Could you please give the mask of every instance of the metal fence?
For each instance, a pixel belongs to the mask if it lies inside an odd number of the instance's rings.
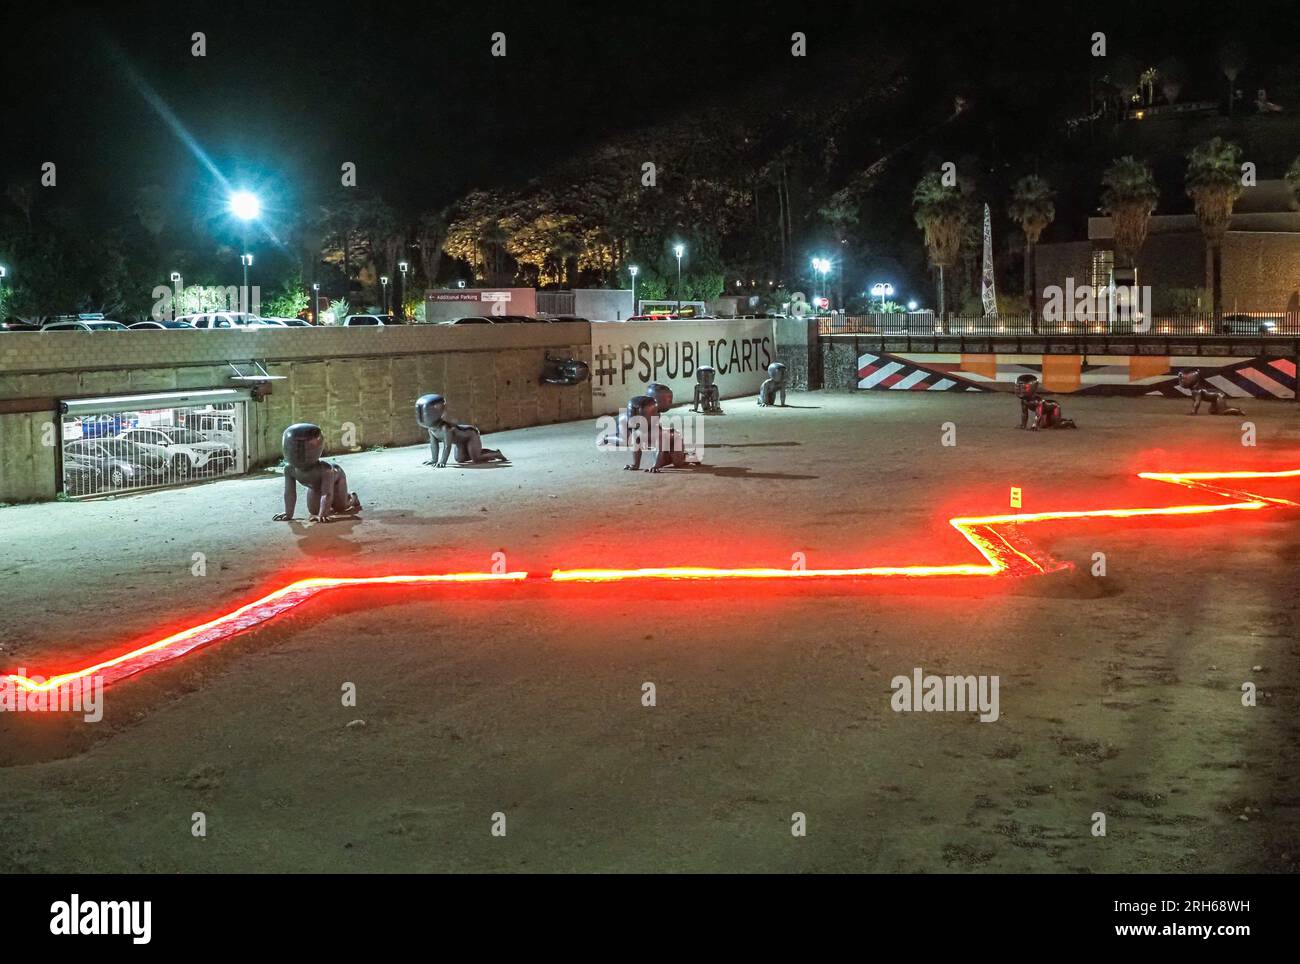
[[[247,471],[245,402],[147,410],[115,410],[62,416],[62,492],[74,498],[108,495],[132,490],[170,486]]]
[[[1300,310],[1273,312],[1225,313],[1217,317],[1213,313],[1156,314],[1149,321],[1142,319],[1034,319],[1030,316],[950,316],[940,319],[932,312],[853,315],[840,314],[819,318],[819,333],[824,334],[870,334],[908,336],[1015,335],[1234,336],[1295,338],[1300,335]]]

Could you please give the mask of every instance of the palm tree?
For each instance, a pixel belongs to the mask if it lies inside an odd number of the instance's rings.
[[[1167,104],[1172,105],[1177,102],[1186,80],[1186,72],[1182,63],[1176,58],[1171,57],[1164,59],[1156,69],[1161,83],[1162,94]]]
[[[447,210],[432,210],[421,215],[415,231],[422,277],[427,287],[433,287],[436,281],[442,253],[442,245],[447,233]]]
[[[1242,151],[1238,146],[1219,137],[1214,137],[1192,149],[1188,156],[1188,165],[1185,181],[1187,194],[1193,199],[1196,216],[1206,241],[1206,286],[1211,290],[1214,315],[1219,318],[1222,306],[1221,275],[1221,243],[1229,226],[1235,201],[1242,193],[1240,164]]]
[[[944,269],[953,265],[959,254],[968,216],[967,206],[957,186],[945,186],[939,172],[931,172],[921,179],[914,190],[913,201],[915,223],[922,229],[931,264],[937,269],[937,303],[940,320],[945,316],[945,288]]]
[[[1246,56],[1245,51],[1241,44],[1234,41],[1225,45],[1220,51],[1219,62],[1221,71],[1227,80],[1228,112],[1232,116],[1235,96],[1235,83],[1240,73],[1246,65]]]
[[[494,286],[504,284],[504,261],[505,247],[509,238],[508,233],[500,221],[494,219],[484,226],[479,238],[482,250],[484,277],[487,284]]]
[[[584,249],[581,239],[569,231],[562,231],[553,238],[550,254],[555,266],[555,273],[559,282],[567,288],[573,289],[576,275],[577,262]]]
[[[1009,216],[1020,224],[1025,236],[1024,283],[1032,323],[1037,326],[1036,246],[1044,229],[1053,221],[1055,215],[1054,192],[1046,180],[1036,175],[1028,175],[1017,181],[1013,187],[1008,209]]]
[[[1114,161],[1103,175],[1102,210],[1112,218],[1114,240],[1117,256],[1127,262],[1128,267],[1136,267],[1136,256],[1146,239],[1150,216],[1159,200],[1159,193],[1149,165],[1130,156],[1125,156]]]
[[[1151,106],[1154,100],[1155,86],[1159,76],[1157,67],[1151,66],[1144,69],[1140,75],[1139,79],[1139,83],[1144,95],[1145,102],[1147,106]]]
[[[1286,172],[1284,178],[1292,194],[1292,200],[1293,206],[1300,206],[1300,155],[1292,163]]]

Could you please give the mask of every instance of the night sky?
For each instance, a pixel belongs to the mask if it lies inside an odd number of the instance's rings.
[[[1279,70],[1296,70],[1291,5],[1285,3],[1114,5],[969,4],[960,6],[911,4],[859,5],[628,3],[447,4],[198,2],[89,5],[55,2],[6,10],[1,179],[34,184],[43,160],[58,163],[59,201],[74,204],[87,225],[110,224],[126,215],[137,187],[159,183],[190,222],[222,207],[223,189],[146,98],[155,94],[230,183],[254,185],[275,209],[305,204],[337,185],[341,162],[356,161],[360,186],[374,189],[407,216],[454,201],[471,188],[516,184],[606,138],[711,106],[747,103],[815,104],[844,95],[846,85],[870,84],[874,62],[893,57],[908,77],[907,115],[865,142],[852,136],[874,126],[867,115],[839,134],[865,165],[945,112],[959,93],[973,104],[972,121],[939,150],[969,146],[1021,167],[1064,111],[1086,109],[1091,31],[1106,30],[1112,49],[1151,63],[1173,53],[1212,80],[1217,49],[1230,37],[1249,44],[1248,88],[1269,84]],[[791,58],[789,35],[797,28],[808,35],[810,57]],[[507,33],[508,57],[489,57],[490,35],[497,29]],[[190,36],[197,30],[207,34],[207,57],[192,57]]]

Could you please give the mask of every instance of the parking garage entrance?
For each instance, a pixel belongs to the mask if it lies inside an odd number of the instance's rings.
[[[178,485],[247,472],[247,405],[252,395],[245,389],[216,389],[178,392],[109,396],[66,400],[60,403],[60,430],[59,491],[72,498],[87,498]]]

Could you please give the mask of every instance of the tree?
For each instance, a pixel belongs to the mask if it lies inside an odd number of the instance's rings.
[[[1221,245],[1230,223],[1234,204],[1242,192],[1241,175],[1241,150],[1236,144],[1214,137],[1189,151],[1185,182],[1187,194],[1192,198],[1197,219],[1206,240],[1206,287],[1210,289],[1215,317],[1220,317],[1222,308],[1222,268]]]
[[[1227,80],[1228,108],[1228,114],[1232,115],[1235,96],[1235,82],[1246,64],[1246,56],[1244,46],[1234,41],[1225,45],[1220,51],[1219,60],[1220,69]]]
[[[937,270],[937,304],[940,319],[944,316],[945,308],[944,270],[953,265],[959,254],[968,219],[968,208],[957,186],[945,186],[939,172],[929,172],[917,183],[913,196],[914,220],[923,232],[926,247],[931,263]]]
[[[1159,193],[1149,165],[1130,156],[1125,156],[1114,161],[1103,175],[1102,210],[1112,218],[1114,240],[1117,255],[1128,263],[1129,268],[1135,266],[1137,254],[1146,240],[1150,216],[1158,203]]]
[[[1024,292],[1027,298],[1031,319],[1036,323],[1038,315],[1036,279],[1036,246],[1044,230],[1055,218],[1054,193],[1047,181],[1036,175],[1028,175],[1017,181],[1013,187],[1008,212],[1012,219],[1019,223],[1025,236]]]
[[[1292,202],[1294,206],[1300,206],[1300,155],[1292,163],[1286,172],[1284,178],[1292,194]]]
[[[1177,58],[1169,57],[1162,61],[1157,68],[1162,94],[1167,104],[1172,105],[1177,102],[1186,81],[1186,71],[1184,66]]]
[[[415,237],[421,271],[425,283],[429,288],[435,285],[441,260],[443,242],[447,233],[447,212],[443,210],[425,212],[417,223]]]
[[[1141,69],[1137,61],[1130,55],[1122,54],[1116,58],[1107,77],[1114,88],[1118,102],[1119,118],[1124,118],[1137,97],[1141,84]]]
[[[1143,93],[1145,104],[1150,107],[1154,101],[1155,87],[1159,76],[1157,67],[1147,67],[1141,73],[1139,79],[1139,84]]]

